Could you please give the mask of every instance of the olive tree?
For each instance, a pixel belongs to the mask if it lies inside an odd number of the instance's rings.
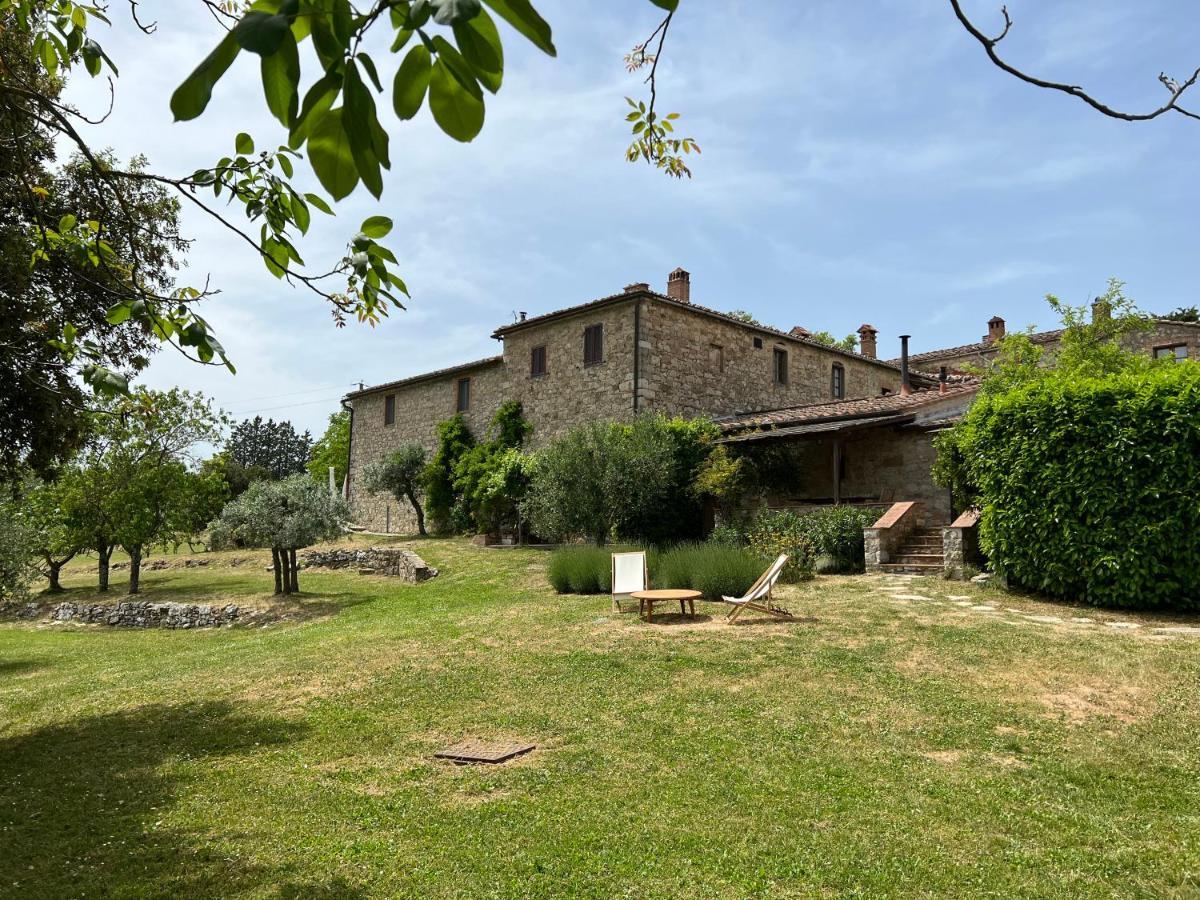
[[[418,533],[422,536],[427,536],[422,505],[420,500],[422,477],[426,463],[426,451],[420,445],[414,443],[406,445],[382,460],[367,466],[364,472],[364,485],[368,491],[389,493],[399,504],[408,501],[414,509],[417,521]]]
[[[241,495],[227,504],[218,519],[210,525],[214,548],[236,542],[254,546],[266,546],[271,548],[276,594],[299,593],[297,550],[321,540],[331,539],[341,534],[347,515],[345,503],[306,475],[296,474],[280,480],[255,482]]]

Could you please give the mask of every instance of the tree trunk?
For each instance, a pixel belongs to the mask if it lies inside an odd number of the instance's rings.
[[[63,590],[60,583],[60,571],[64,563],[62,562],[57,562],[47,559],[48,569],[47,575],[49,582],[48,592],[53,593],[59,593]]]
[[[60,583],[60,573],[63,566],[71,560],[75,556],[77,551],[73,551],[57,562],[49,553],[44,553],[43,556],[47,566],[46,574],[49,581],[48,593],[59,593],[63,590]]]
[[[281,557],[282,551],[277,547],[272,547],[272,557],[275,588],[275,595],[285,594],[284,584],[282,577],[282,562]]]
[[[129,582],[128,593],[131,595],[139,594],[140,570],[142,555],[142,545],[138,544],[126,549],[130,557]]]
[[[299,593],[298,575],[297,552],[295,548],[290,548],[288,552],[289,560],[290,584],[292,593]]]
[[[406,496],[414,508],[417,520],[418,532],[420,536],[427,537],[428,535],[426,528],[423,509],[414,493],[410,493]]]
[[[112,550],[112,546],[106,543],[99,543],[96,549],[99,557],[98,568],[99,585],[98,590],[101,592],[107,592],[109,588],[109,581],[110,561]]]

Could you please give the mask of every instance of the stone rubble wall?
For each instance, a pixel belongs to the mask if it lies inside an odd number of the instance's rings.
[[[302,552],[301,558],[306,568],[317,567],[331,569],[355,568],[373,570],[373,574],[381,574],[400,578],[411,583],[420,583],[436,576],[438,572],[413,551],[401,548],[337,548],[330,550]]]
[[[63,602],[55,607],[50,618],[56,622],[73,622],[85,624],[101,624],[120,627],[185,629],[226,626],[239,618],[239,607],[235,605],[218,606],[153,602],[122,601],[112,605]]]

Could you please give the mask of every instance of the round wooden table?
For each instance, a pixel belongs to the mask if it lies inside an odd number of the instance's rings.
[[[681,614],[688,612],[693,618],[695,614],[694,601],[702,596],[701,592],[693,590],[681,589],[652,589],[632,592],[631,596],[640,602],[640,614],[644,614],[647,622],[652,621],[653,607],[655,603],[679,601]],[[685,611],[685,603],[689,609]]]

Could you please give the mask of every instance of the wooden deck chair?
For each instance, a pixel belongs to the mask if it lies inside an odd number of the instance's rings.
[[[619,599],[631,597],[632,592],[646,590],[648,586],[648,577],[646,555],[644,551],[612,553],[612,584],[611,588],[612,598],[612,611],[620,612]]]
[[[743,610],[747,608],[781,618],[795,618],[790,612],[773,606],[771,602],[771,593],[788,559],[788,554],[781,554],[748,590],[744,596],[739,598],[723,597],[724,602],[732,604],[734,608],[726,619],[731,624]]]

